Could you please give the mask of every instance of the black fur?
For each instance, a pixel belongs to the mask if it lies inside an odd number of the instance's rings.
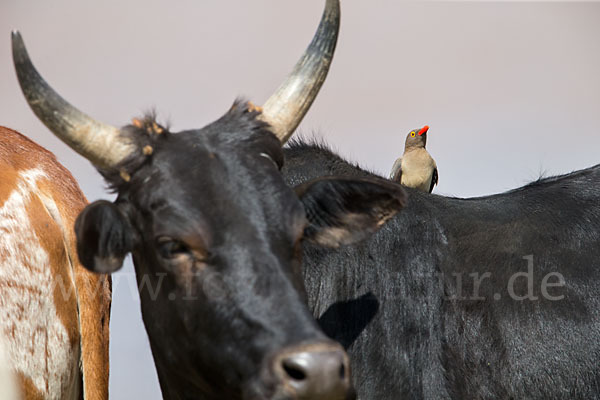
[[[346,350],[350,347],[366,327],[377,314],[380,305],[378,300],[373,294],[369,292],[356,299],[343,302],[338,302],[331,305],[317,320],[320,326],[326,334],[341,344]]]
[[[308,243],[304,246],[303,273],[310,308],[321,320],[327,333],[340,340],[347,338],[359,399],[596,399],[600,398],[600,178],[600,165],[563,176],[540,180],[522,188],[498,195],[469,199],[448,198],[407,189],[408,201],[405,209],[365,242],[338,249],[317,248]],[[324,147],[296,143],[286,150],[285,179],[294,185],[333,173],[350,177],[364,177],[372,174],[344,161]],[[538,299],[514,300],[508,292],[509,280],[519,272],[528,272],[527,255],[533,255],[533,293]],[[549,287],[548,292],[553,296],[565,295],[563,299],[554,301],[542,296],[541,285],[545,275],[556,271],[564,276],[565,287]],[[514,294],[522,297],[528,293],[528,280],[522,277],[513,281]],[[345,307],[367,296],[378,308]],[[477,288],[469,274],[481,275],[491,273]],[[462,276],[461,286],[453,273]],[[359,334],[355,330],[368,322]]]
[[[125,257],[132,249],[132,233],[128,222],[115,205],[107,201],[99,200],[86,207],[78,217],[75,224],[75,231],[78,239],[77,244],[78,257],[83,265],[90,270],[101,273],[111,273],[120,268]]]
[[[258,117],[260,112],[239,100],[223,117],[202,129],[172,133],[147,118],[121,130],[140,150],[112,172],[102,171],[109,184],[119,194],[115,203],[95,202],[83,211],[77,225],[78,248],[84,265],[92,270],[113,271],[120,266],[125,252],[131,251],[140,288],[142,315],[149,338],[164,399],[259,399],[290,400],[295,398],[281,375],[286,371],[273,360],[292,349],[312,345],[343,350],[324,335],[307,309],[300,267],[300,248],[309,210],[310,216],[320,216],[319,220],[312,219],[309,231],[314,237],[334,227],[347,233],[341,244],[362,238],[400,210],[404,195],[401,187],[380,179],[338,180],[317,180],[301,190],[307,209],[293,190],[285,184],[280,169],[283,164],[283,152],[279,141]],[[341,376],[336,368],[334,375],[348,384],[347,375]]]
[[[362,179],[320,178],[295,188],[302,202],[306,213],[308,223],[304,231],[304,238],[325,246],[332,247],[353,243],[364,239],[377,230],[383,222],[392,217],[405,204],[405,193],[401,187],[386,180]]]

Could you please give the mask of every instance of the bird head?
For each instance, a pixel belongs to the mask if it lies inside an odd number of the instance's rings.
[[[426,125],[422,128],[414,129],[409,132],[406,138],[405,145],[405,149],[414,148],[425,148],[427,139],[427,132],[430,127]]]

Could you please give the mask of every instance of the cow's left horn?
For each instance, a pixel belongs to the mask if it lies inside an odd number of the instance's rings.
[[[107,170],[112,170],[137,148],[121,137],[117,128],[97,121],[77,109],[67,102],[47,84],[34,67],[29,57],[22,38],[19,32],[13,30],[12,40],[13,59],[19,82],[26,99],[32,109],[37,116],[54,134],[76,151],[93,163],[96,167]]]
[[[274,132],[283,144],[287,141],[301,121],[316,97],[327,75],[335,50],[340,23],[340,7],[339,0],[326,0],[325,9],[317,31],[308,47],[294,68],[292,72],[278,89],[265,103],[263,107],[262,119],[270,124]]]

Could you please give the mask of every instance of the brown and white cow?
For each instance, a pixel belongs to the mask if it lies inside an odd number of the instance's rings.
[[[111,294],[110,281],[107,276],[90,273],[81,266],[76,255],[74,220],[87,203],[86,199],[72,176],[56,159],[53,154],[11,129],[0,127],[0,333],[5,353],[22,396],[27,399],[80,399],[106,399],[108,395],[108,328]]]

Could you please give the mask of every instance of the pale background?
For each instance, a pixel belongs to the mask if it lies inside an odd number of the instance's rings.
[[[303,133],[323,137],[344,156],[386,176],[395,158],[401,154],[405,135],[410,129],[430,124],[428,148],[437,161],[441,178],[436,193],[460,196],[473,196],[501,192],[536,179],[542,173],[553,176],[600,163],[600,3],[401,2],[397,0],[344,0],[340,41],[328,81],[301,127]],[[53,87],[76,106],[103,121],[119,126],[154,106],[162,120],[169,119],[174,130],[199,127],[221,116],[239,94],[262,103],[290,70],[312,37],[325,2],[313,0],[96,1],[55,0],[51,1],[0,0],[0,124],[17,129],[49,149],[71,170],[89,199],[112,198],[104,191],[104,184],[90,164],[53,137],[28,108],[16,81],[10,53],[10,29],[20,29],[36,66]],[[160,393],[140,315],[130,263],[115,277],[111,348],[111,395],[113,399],[159,399]]]

